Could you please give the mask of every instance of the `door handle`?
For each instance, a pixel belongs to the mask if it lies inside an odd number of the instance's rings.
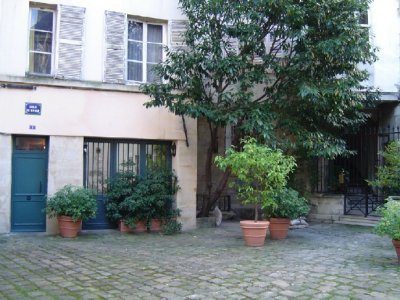
[[[43,192],[42,191],[42,183],[40,180],[39,185],[39,193]]]

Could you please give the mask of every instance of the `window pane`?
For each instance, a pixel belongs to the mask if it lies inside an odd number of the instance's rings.
[[[157,76],[154,70],[154,66],[155,68],[156,64],[147,64],[147,82],[159,82],[161,81],[159,76]]]
[[[30,64],[29,68],[30,72],[36,73],[39,74],[51,74],[51,54],[43,54],[35,53],[31,52],[30,55],[30,61],[29,59]]]
[[[141,41],[143,40],[143,23],[133,22],[135,21],[129,21],[128,26],[128,39],[136,40]]]
[[[147,36],[148,42],[162,43],[162,26],[160,25],[153,25],[149,24],[147,28],[148,32]]]
[[[30,50],[32,50],[51,53],[52,51],[52,33],[43,32],[35,31],[31,31],[30,36]]]
[[[147,44],[147,62],[158,63],[162,61],[162,45],[158,44]]]
[[[15,144],[16,150],[35,151],[45,151],[46,149],[46,139],[44,138],[30,137],[16,137]]]
[[[49,11],[45,11],[33,8],[32,10],[31,8],[31,29],[42,30],[48,31],[52,32],[53,28],[53,12]]]
[[[142,67],[143,69],[142,63],[132,62],[128,62],[128,80],[138,81],[142,82],[143,80],[143,72]]]
[[[141,42],[133,42],[129,41],[128,44],[128,59],[131,60],[135,60],[142,61],[143,59],[143,43]]]

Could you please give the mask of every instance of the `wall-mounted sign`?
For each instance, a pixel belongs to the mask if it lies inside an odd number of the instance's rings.
[[[41,115],[41,111],[42,105],[41,103],[30,103],[26,102],[25,105],[25,114],[28,115]]]

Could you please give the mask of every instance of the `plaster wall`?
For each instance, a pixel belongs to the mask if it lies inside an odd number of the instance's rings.
[[[11,181],[12,159],[12,139],[11,135],[3,134],[0,133],[0,233],[6,233],[10,231],[11,221]]]
[[[149,99],[145,95],[138,93],[113,92],[67,89],[38,86],[36,91],[8,89],[1,89],[0,105],[4,109],[0,110],[0,132],[11,134],[29,134],[96,137],[128,138],[143,139],[172,140],[181,140],[185,139],[181,118],[175,116],[163,108],[155,108],[147,109],[142,105]],[[25,102],[42,103],[42,112],[40,116],[34,115],[25,115]]]

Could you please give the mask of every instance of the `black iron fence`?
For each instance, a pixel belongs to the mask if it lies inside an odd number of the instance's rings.
[[[320,193],[339,193],[344,194],[345,199],[344,204],[344,214],[361,214],[366,216],[374,212],[384,201],[384,193],[378,189],[369,187],[367,181],[376,179],[376,167],[384,164],[381,153],[389,142],[396,140],[400,142],[400,126],[388,126],[384,128],[372,127],[365,127],[356,134],[346,135],[345,138],[349,150],[353,150],[356,154],[346,157],[339,157],[334,160],[328,160],[320,157],[316,162],[316,172],[317,176],[314,180],[314,191]]]

